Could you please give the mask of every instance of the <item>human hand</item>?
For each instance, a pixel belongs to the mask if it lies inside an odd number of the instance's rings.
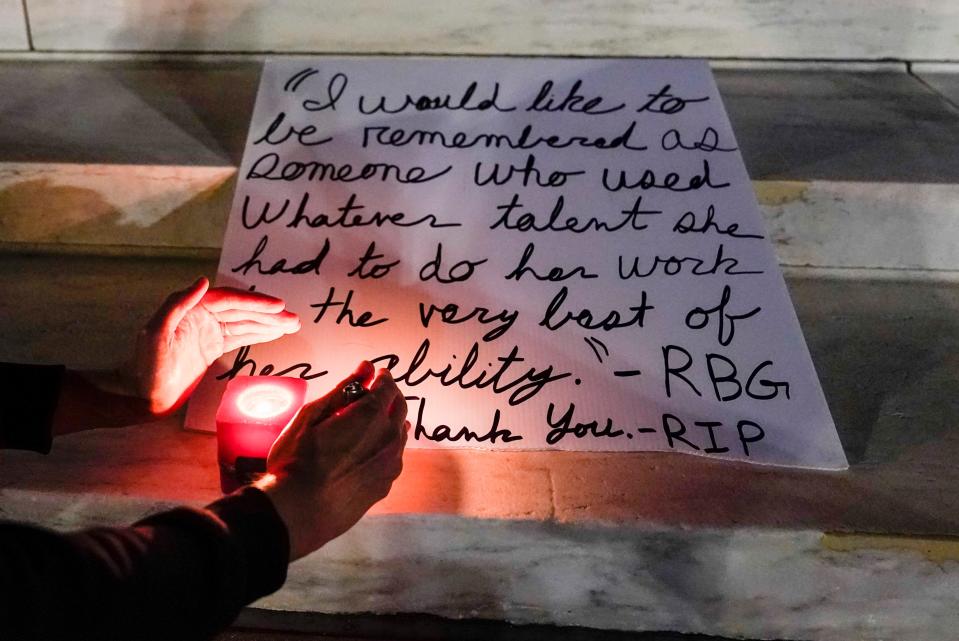
[[[267,493],[287,527],[290,539],[290,561],[301,558],[348,530],[377,502],[386,496],[402,470],[402,457],[410,424],[406,421],[407,403],[387,370],[382,369],[374,375],[373,365],[364,361],[351,376],[340,383],[327,395],[305,406],[276,440],[268,457],[267,475],[255,484]],[[349,404],[343,399],[342,388],[351,381],[359,381],[370,388],[365,395]]]
[[[170,295],[138,335],[133,359],[120,369],[120,379],[127,388],[124,393],[146,399],[153,414],[165,414],[177,408],[186,398],[210,365],[223,354],[243,346],[270,341],[299,330],[301,324],[296,314],[286,310],[282,300],[260,293],[225,287],[211,289],[209,281],[202,277],[189,287]]]

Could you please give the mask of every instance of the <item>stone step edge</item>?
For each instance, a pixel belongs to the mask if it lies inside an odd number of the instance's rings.
[[[938,564],[948,561],[959,561],[959,536],[932,536],[888,533],[873,533],[853,531],[851,532],[824,532],[820,543],[823,548],[837,552],[890,551],[908,553],[912,552],[922,556],[925,560]]]
[[[571,520],[518,516],[513,517],[454,514],[442,512],[378,512],[374,510],[366,518],[398,522],[409,520],[432,520],[442,524],[465,521],[489,524],[533,521],[571,528],[576,527],[631,530],[639,533],[683,535],[693,531],[721,533],[760,531],[768,534],[802,532],[817,536],[822,547],[836,551],[885,550],[916,552],[932,562],[959,560],[959,535],[908,533],[885,531],[820,529],[806,526],[767,526],[732,524],[728,526],[707,525],[697,526],[665,524],[653,521],[647,523],[629,522],[613,522],[601,519],[579,519]],[[170,509],[183,504],[200,507],[217,497],[180,499],[151,497],[125,494],[119,495],[90,491],[60,490],[35,490],[19,487],[0,488],[0,497],[21,520],[28,522],[51,522],[54,529],[65,527],[92,527],[84,521],[60,526],[58,515],[99,520],[101,512],[110,507],[117,515],[117,522],[129,521],[160,510]],[[64,513],[64,505],[79,508]]]
[[[876,72],[885,73],[898,71],[905,72],[911,64],[950,67],[955,61],[899,58],[870,59],[854,58],[781,58],[706,56],[679,56],[592,54],[530,54],[439,52],[395,52],[343,51],[332,52],[282,51],[103,51],[81,50],[6,50],[0,50],[0,61],[29,62],[183,62],[206,63],[231,62],[262,62],[272,58],[303,58],[307,57],[354,58],[388,57],[393,58],[444,58],[455,57],[478,58],[540,58],[653,59],[670,58],[707,60],[714,69],[759,70],[798,70]]]

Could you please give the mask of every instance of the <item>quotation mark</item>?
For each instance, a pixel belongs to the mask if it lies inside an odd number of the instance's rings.
[[[284,85],[284,90],[288,92],[295,92],[303,81],[320,72],[314,68],[306,68],[291,76]]]
[[[610,353],[606,345],[598,339],[594,337],[584,337],[584,340],[590,347],[600,363],[604,362],[603,358],[596,346],[601,348],[604,353],[608,357]]]

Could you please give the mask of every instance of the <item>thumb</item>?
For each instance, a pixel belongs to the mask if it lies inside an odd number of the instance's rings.
[[[364,387],[368,386],[374,375],[375,369],[371,362],[363,360],[350,375],[335,385],[333,389],[323,396],[305,405],[301,410],[301,414],[308,425],[314,424],[324,420],[348,404],[342,393],[342,389],[348,384],[355,381],[361,383]]]
[[[209,281],[205,277],[201,277],[186,289],[175,292],[168,297],[148,322],[146,328],[152,332],[158,332],[162,335],[167,334],[175,329],[186,314],[199,303],[209,288]]]

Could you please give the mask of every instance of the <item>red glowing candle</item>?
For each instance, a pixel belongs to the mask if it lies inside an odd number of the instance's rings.
[[[229,382],[221,399],[216,416],[218,454],[221,476],[221,489],[226,493],[255,480],[260,475],[266,472],[266,459],[271,447],[278,436],[294,417],[304,403],[308,383],[301,378],[280,377],[238,376]]]

